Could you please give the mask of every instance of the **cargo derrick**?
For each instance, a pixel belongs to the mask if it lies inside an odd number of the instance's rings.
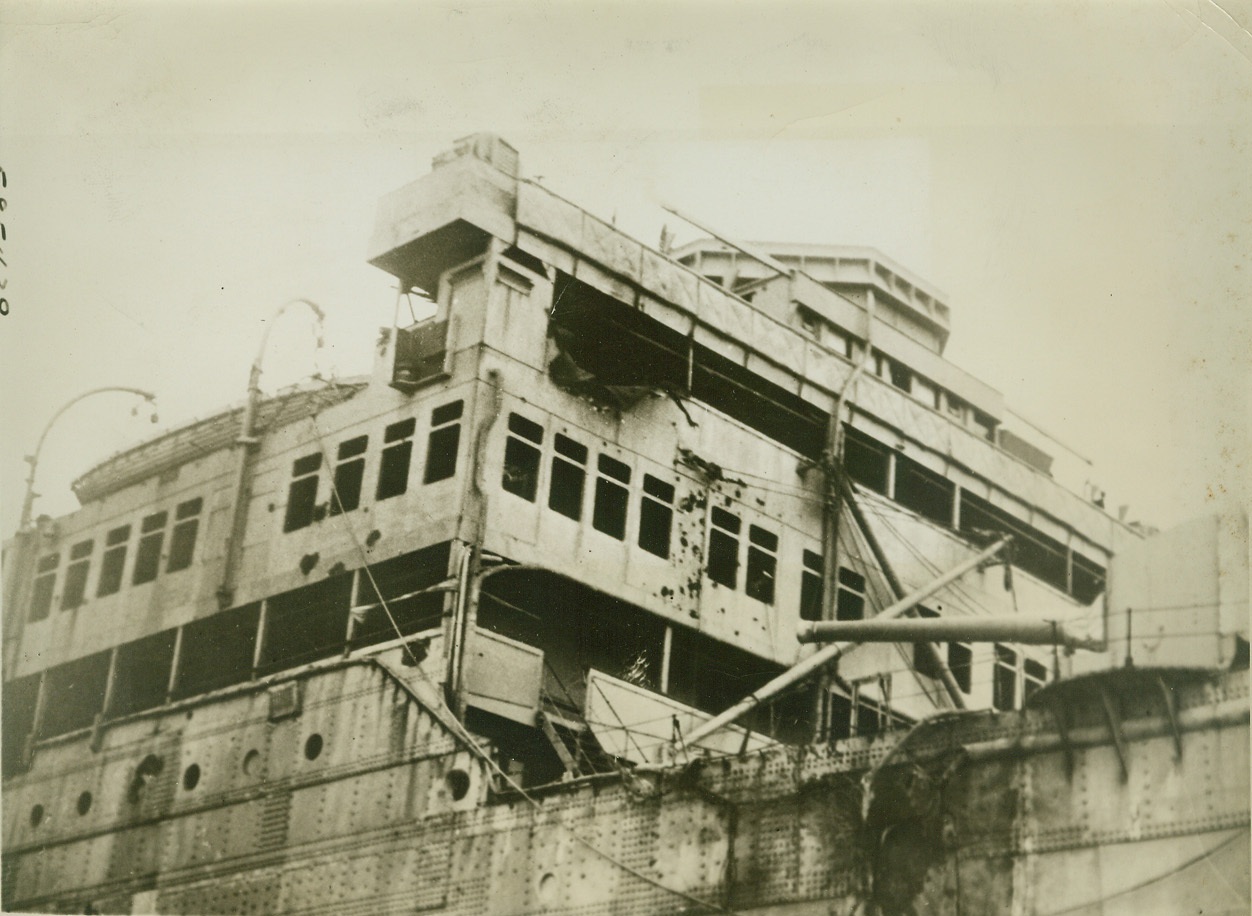
[[[109,459],[76,482],[83,509],[20,534],[6,552],[15,599],[5,603],[5,906],[172,912],[351,910],[462,912],[685,912],[864,904],[903,913],[917,901],[1032,899],[1042,886],[1020,863],[1073,865],[1093,844],[1141,839],[1141,821],[1091,827],[1089,811],[1044,812],[1027,788],[1044,782],[1077,798],[1073,772],[1113,773],[1112,798],[1154,783],[1159,747],[1203,772],[1247,736],[1246,674],[1211,678],[1204,670],[1246,667],[1246,624],[1214,623],[1176,657],[1153,659],[1186,674],[1068,679],[1108,658],[1072,648],[1111,644],[1102,610],[1109,557],[1143,549],[1140,533],[1052,479],[1052,459],[990,389],[943,360],[949,313],[939,294],[873,250],[709,240],[654,251],[519,174],[516,152],[499,138],[478,134],[437,159],[431,174],[383,199],[370,261],[397,278],[396,321],[380,335],[372,376],[260,399],[254,370],[245,407],[188,425]],[[1148,834],[1200,838],[1228,857],[1246,849],[1247,793],[1224,785],[1199,821],[1161,820]],[[830,651],[797,641],[900,612],[907,631]],[[953,632],[961,618],[979,618],[982,632]]]

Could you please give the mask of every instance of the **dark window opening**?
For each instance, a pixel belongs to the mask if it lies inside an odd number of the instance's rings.
[[[714,582],[732,589],[736,587],[737,581],[739,541],[738,537],[741,527],[740,517],[714,506],[711,511],[707,565],[707,576]]]
[[[587,447],[561,434],[556,434],[554,442],[554,452],[552,463],[548,507],[560,514],[578,521],[581,517],[587,462],[589,454]]]
[[[368,447],[368,436],[362,435],[348,440],[340,444],[337,451],[337,462],[332,480],[333,488],[330,504],[329,514],[334,515],[355,510],[359,506],[365,465],[365,453]]]
[[[106,548],[102,555],[100,576],[96,596],[101,597],[113,594],[119,591],[122,583],[127,547],[131,529],[128,524],[109,531],[106,536]]]
[[[289,488],[287,505],[284,523],[284,532],[290,532],[309,526],[315,519],[315,514],[318,490],[318,481],[322,458],[321,453],[315,453],[296,460],[293,464],[293,479]]]
[[[969,694],[972,688],[972,669],[973,655],[972,648],[969,644],[961,643],[949,643],[947,652],[948,658],[948,666],[958,686],[963,693]]]
[[[803,564],[801,586],[800,620],[817,621],[822,619],[823,611],[823,560],[821,554],[805,549],[802,555]]]
[[[544,650],[543,688],[556,707],[580,716],[585,702],[585,680],[588,669],[595,669],[609,675],[652,690],[659,689],[665,622],[635,606],[569,580],[539,574],[518,572],[494,577],[483,591],[479,612],[479,625],[500,634]]]
[[[1101,565],[1076,552],[1072,552],[1072,583],[1071,593],[1076,600],[1084,604],[1089,604],[1104,591],[1105,581],[1105,568]]]
[[[865,618],[865,595],[866,581],[864,577],[852,570],[842,566],[838,570],[838,580],[836,596],[836,620],[860,620]]]
[[[992,704],[994,709],[1004,711],[1011,710],[1016,707],[1017,668],[1017,652],[1002,645],[996,643],[994,650],[993,693]]]
[[[988,531],[1014,535],[1010,550],[1013,565],[1061,591],[1067,591],[1067,548],[1062,544],[975,495],[963,489],[961,495],[960,529],[964,532]]]
[[[536,446],[542,443],[543,426],[511,412],[508,423],[509,434],[506,443],[502,481],[502,486],[505,491],[531,502],[536,499],[540,462],[540,450]]]
[[[1235,648],[1230,666],[1231,670],[1237,671],[1242,670],[1248,670],[1249,666],[1249,640],[1241,636],[1235,636]]]
[[[619,540],[625,539],[628,498],[628,485],[631,477],[631,468],[624,463],[601,453],[597,463],[598,474],[596,484],[592,523],[595,529]]]
[[[1046,684],[1048,677],[1048,672],[1045,665],[1034,659],[1025,658],[1023,669],[1023,702],[1027,701],[1035,692]]]
[[[70,551],[70,562],[67,566],[60,607],[64,610],[70,610],[78,607],[84,603],[91,554],[94,544],[91,539],[74,545]]]
[[[894,498],[901,505],[941,525],[952,526],[955,491],[955,485],[944,477],[899,454],[896,459],[895,491]]]
[[[668,558],[670,547],[673,511],[672,506],[675,494],[675,486],[645,473],[643,480],[643,494],[641,498],[638,540],[638,544],[643,550],[663,558]]]
[[[406,493],[412,453],[412,437],[415,431],[415,418],[410,418],[387,426],[384,433],[384,447],[381,454],[379,476],[375,498],[379,501]]]
[[[636,402],[639,396],[658,389],[679,393],[687,391],[688,338],[577,280],[558,272],[553,294],[554,310],[549,332],[557,351],[547,370],[555,385],[569,392],[619,410]]]
[[[669,678],[669,695],[678,701],[710,713],[720,713],[776,677],[783,669],[774,663],[703,634],[683,627],[674,627]],[[771,734],[784,740],[806,740],[805,727],[811,702],[806,692],[799,691],[778,697],[771,710],[768,706],[759,707],[737,724],[765,734]]]
[[[0,750],[3,760],[3,776],[7,778],[21,771],[25,762],[23,753],[27,739],[33,729],[38,697],[40,675],[34,674],[3,683],[2,702],[2,730],[0,734]]]
[[[444,542],[372,565],[368,576],[363,569],[358,578],[357,594],[354,605],[358,618],[352,632],[352,644],[354,648],[378,643],[439,627],[442,622],[445,592],[424,592],[447,578],[451,546],[450,542]]]
[[[141,524],[141,534],[138,544],[134,569],[132,575],[132,583],[136,585],[153,581],[158,574],[168,512],[163,511],[144,518]]]
[[[795,394],[765,379],[743,366],[699,344],[693,344],[694,360],[691,392],[692,396],[764,435],[806,456],[820,455],[824,442],[827,415]]]
[[[560,351],[548,369],[556,385],[621,409],[635,401],[641,392],[660,390],[687,394],[784,445],[812,458],[820,455],[824,443],[826,414],[794,393],[699,344],[628,305],[558,271],[552,300],[558,304],[554,313],[552,334]]]
[[[184,627],[173,698],[179,699],[246,682],[251,678],[260,607],[257,602],[197,620]]]
[[[179,504],[175,511],[175,522],[172,532],[170,548],[166,571],[170,573],[188,568],[191,564],[198,532],[199,518],[203,504],[202,498],[196,498]]]
[[[997,421],[992,417],[975,408],[972,412],[973,414],[973,421],[978,433],[984,438],[991,442],[996,442],[996,433]]]
[[[48,738],[91,726],[100,712],[108,675],[110,654],[107,650],[47,670],[45,689],[47,694],[40,731],[40,738]]]
[[[884,730],[884,715],[879,703],[869,698],[858,697],[855,714],[855,734],[859,736],[872,735]]]
[[[38,560],[36,570],[37,574],[33,581],[32,594],[28,615],[28,619],[33,622],[46,618],[50,612],[54,592],[57,568],[60,560],[60,553],[53,553],[43,556]]]
[[[891,385],[906,392],[911,392],[913,381],[913,374],[910,369],[893,360],[889,361],[890,377]]]
[[[431,431],[428,438],[426,460],[423,482],[429,484],[453,477],[456,471],[461,425],[459,421],[463,413],[463,401],[459,400],[433,409],[431,419]]]
[[[177,630],[169,629],[118,647],[113,691],[108,712],[109,716],[122,716],[160,706],[165,702],[173,659]],[[186,645],[186,651],[205,651],[205,647]]]
[[[833,690],[829,696],[829,736],[831,740],[837,740],[849,738],[853,733],[853,705],[851,699],[841,692]]]
[[[778,540],[777,535],[755,525],[750,525],[745,590],[748,596],[767,604],[774,604]]]
[[[844,469],[853,480],[869,489],[884,495],[888,495],[888,485],[889,451],[887,447],[854,428],[845,426],[844,451]]]
[[[333,656],[343,650],[346,641],[352,578],[351,574],[341,574],[267,599],[265,627],[257,672],[262,675]]]
[[[932,678],[938,679],[942,677],[942,673],[937,663],[938,659],[933,647],[933,643],[917,642],[913,648],[913,667],[919,673]],[[940,617],[940,613],[919,605],[916,609],[917,616],[922,619],[934,619]]]

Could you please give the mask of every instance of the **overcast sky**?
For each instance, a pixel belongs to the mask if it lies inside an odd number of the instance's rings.
[[[367,370],[376,327],[391,322],[391,279],[363,262],[379,196],[428,172],[431,157],[470,131],[495,130],[520,149],[524,173],[656,245],[666,201],[740,238],[875,246],[946,293],[953,315],[948,357],[1005,393],[1008,403],[1096,464],[1090,473],[1132,517],[1163,526],[1206,511],[1225,494],[1247,497],[1252,346],[1252,74],[1249,5],[1167,2],[846,4],[554,3],[6,2],[0,6],[0,165],[7,175],[3,280],[11,314],[0,320],[0,527],[7,537],[17,524],[27,454],[60,404],[95,385],[132,385],[159,394],[158,427],[124,395],[101,395],[63,415],[44,447],[37,510],[59,515],[77,505],[67,485],[95,460],[154,432],[241,400],[265,318],[290,297],[307,296],[327,309],[327,347],[316,359],[307,316],[293,310],[273,332],[263,384],[271,392],[315,370],[352,375]],[[667,218],[683,241],[697,234]]]

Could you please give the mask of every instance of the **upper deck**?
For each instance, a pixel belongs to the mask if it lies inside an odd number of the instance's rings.
[[[522,644],[540,639],[564,682],[643,658],[647,685],[705,707],[733,699],[736,683],[712,689],[694,673],[750,667],[761,678],[801,656],[793,634],[799,620],[845,599],[869,613],[889,602],[890,589],[863,541],[851,536],[830,559],[858,586],[823,603],[813,584],[823,559],[823,457],[830,418],[854,374],[845,465],[865,503],[868,522],[903,585],[916,588],[962,557],[985,529],[1017,536],[1018,591],[1006,594],[991,572],[944,600],[952,612],[1025,611],[1073,616],[1100,594],[1106,560],[1133,532],[1049,476],[1043,455],[1013,444],[1000,394],[944,360],[940,339],[922,333],[921,311],[931,314],[930,335],[946,335],[946,306],[917,280],[809,251],[796,266],[731,290],[518,175],[507,145],[479,138],[382,202],[370,260],[431,300],[434,315],[384,334],[369,381],[277,406],[251,457],[245,489],[235,485],[230,413],[135,447],[83,476],[78,488],[84,507],[34,532],[13,628],[6,628],[6,677],[66,685],[98,682],[105,706],[128,690],[127,711],[428,630],[444,631],[457,612],[445,582],[461,576],[471,546],[533,571],[498,577],[480,621]],[[557,644],[581,615],[623,620],[621,633],[602,627],[584,643],[600,655],[561,657]],[[531,614],[545,602],[560,619],[537,637],[505,605]],[[104,690],[117,672],[156,671],[140,686]],[[234,551],[238,580],[228,608],[218,601]],[[991,702],[990,680],[971,680],[978,704]],[[971,664],[990,670],[991,654],[978,649]],[[399,622],[383,619],[383,601],[399,609]],[[56,728],[82,727],[83,716],[69,716]],[[548,598],[559,578],[565,599]],[[241,536],[231,523],[242,504]]]

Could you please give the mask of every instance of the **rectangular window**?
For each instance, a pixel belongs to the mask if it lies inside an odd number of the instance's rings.
[[[890,379],[893,386],[906,392],[911,392],[913,383],[913,375],[910,369],[893,360],[889,363],[890,375]]]
[[[198,532],[199,516],[202,510],[203,500],[199,497],[177,504],[175,512],[175,523],[172,530],[170,551],[167,566],[167,574],[188,568],[192,561]]]
[[[253,603],[195,620],[184,627],[173,698],[179,699],[247,681],[251,677],[258,627],[260,604]]]
[[[714,506],[711,511],[707,571],[709,578],[714,582],[733,589],[737,584],[739,536],[741,528],[740,517]]]
[[[675,494],[674,486],[651,475],[645,474],[643,480],[643,494],[641,498],[638,540],[638,545],[644,550],[662,558],[669,558],[673,511],[672,507]]]
[[[948,666],[958,686],[963,693],[969,694],[972,688],[972,663],[973,655],[971,645],[964,643],[949,643],[947,652],[948,660]]]
[[[932,678],[938,679],[942,677],[942,673],[935,663],[936,657],[932,652],[927,650],[926,646],[934,644],[923,641],[914,643],[913,652],[913,667],[919,673]],[[925,619],[935,619],[941,617],[939,613],[929,608],[918,606],[915,610],[918,618]]]
[[[540,451],[538,447],[543,441],[543,427],[519,414],[511,413],[508,422],[509,433],[506,442],[502,480],[503,490],[532,502],[536,500],[540,461]]]
[[[802,556],[803,565],[801,583],[800,619],[808,621],[817,621],[822,618],[823,588],[823,562],[821,554],[805,549]]]
[[[113,693],[107,715],[122,716],[162,705],[165,701],[173,658],[176,630],[170,629],[118,646]],[[189,651],[195,647],[188,646]]]
[[[548,507],[556,512],[576,521],[580,520],[583,500],[587,464],[589,453],[587,447],[561,434],[556,434],[554,442],[554,454],[552,460]]]
[[[144,518],[141,524],[141,535],[138,543],[135,566],[132,575],[132,583],[136,585],[153,581],[158,573],[168,512],[163,511]]]
[[[953,510],[955,495],[955,485],[943,476],[901,455],[897,455],[895,482],[893,498],[903,506],[940,525],[951,526],[953,521]]]
[[[889,452],[887,447],[871,437],[849,427],[845,427],[844,454],[843,458],[845,471],[854,481],[880,494],[887,495],[888,484]]]
[[[595,529],[620,540],[625,538],[628,497],[628,486],[631,476],[631,469],[627,464],[602,454],[598,456],[596,485],[592,524]]]
[[[23,752],[28,738],[33,728],[38,698],[41,674],[32,674],[18,679],[4,681],[2,691],[2,735],[0,739],[0,758],[3,762],[3,777],[7,779],[21,772],[27,765]]]
[[[994,663],[993,692],[992,706],[998,710],[1013,710],[1016,704],[1017,668],[1017,652],[997,643],[994,647],[995,656]]]
[[[866,581],[864,577],[852,570],[841,566],[838,571],[837,599],[836,616],[838,620],[860,620],[865,618],[865,593]]]
[[[289,487],[288,500],[284,523],[284,532],[290,532],[309,526],[314,520],[317,499],[319,471],[322,463],[322,453],[314,453],[296,460],[293,464],[292,481]]]
[[[755,525],[750,525],[746,583],[745,590],[748,596],[767,604],[773,604],[775,595],[776,558],[778,543],[778,535]]]
[[[1028,700],[1035,692],[1046,684],[1048,672],[1045,665],[1033,659],[1027,658],[1024,660],[1023,683],[1023,701]]]
[[[36,569],[36,576],[33,582],[31,601],[28,614],[28,619],[33,622],[46,618],[50,612],[60,554],[54,553],[41,557],[38,561]]]
[[[459,400],[436,408],[432,412],[423,482],[427,484],[454,477],[456,470],[461,426],[460,422],[463,412],[463,401]]]
[[[854,708],[850,698],[837,689],[832,689],[829,695],[829,737],[833,740],[848,738],[852,735],[853,712]]]
[[[368,446],[368,436],[362,435],[345,441],[338,446],[337,461],[333,477],[333,491],[331,496],[329,514],[334,515],[355,510],[359,505],[365,465],[365,456]]]
[[[46,698],[40,732],[40,738],[54,737],[91,726],[97,713],[101,712],[110,662],[110,652],[106,651],[78,659],[49,669],[45,679]]]
[[[98,597],[114,594],[120,590],[122,580],[128,542],[131,530],[130,525],[124,525],[109,531],[106,536],[105,549],[102,556],[101,569],[97,592]]]
[[[948,413],[959,421],[964,421],[965,404],[961,399],[950,393],[946,394],[946,408]]]
[[[70,610],[78,607],[84,603],[91,555],[94,543],[91,539],[74,545],[70,551],[70,561],[67,567],[60,606],[62,610]]]
[[[384,447],[381,455],[379,475],[375,498],[380,501],[406,492],[412,453],[412,440],[415,430],[415,418],[409,418],[386,426],[384,434]]]

